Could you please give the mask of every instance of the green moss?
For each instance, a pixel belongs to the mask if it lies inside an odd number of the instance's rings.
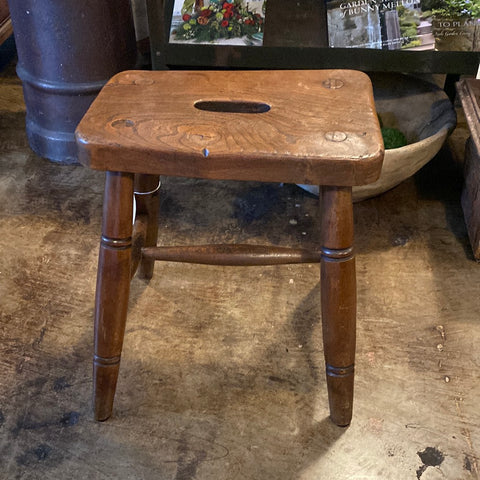
[[[405,136],[399,129],[393,128],[383,127],[385,128],[381,128],[381,131],[383,138],[385,149],[392,149],[402,147],[408,144]]]

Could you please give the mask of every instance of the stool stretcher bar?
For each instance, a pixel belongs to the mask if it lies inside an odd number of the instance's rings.
[[[257,245],[233,244],[219,244],[217,245],[179,246],[168,246],[143,248],[141,251],[144,257],[156,260],[202,264],[232,266],[250,266],[273,265],[308,263],[320,263],[321,259],[321,252],[316,252],[303,249]]]

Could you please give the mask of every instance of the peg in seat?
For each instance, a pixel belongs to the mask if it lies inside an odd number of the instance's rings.
[[[91,168],[106,171],[106,180],[95,308],[94,397],[95,419],[104,421],[111,415],[119,367],[127,313],[130,280],[138,266],[143,277],[152,277],[154,260],[180,261],[222,265],[260,265],[320,262],[324,349],[331,418],[338,425],[349,425],[352,416],[356,319],[356,281],[353,244],[352,186],[373,183],[379,176],[383,159],[383,144],[375,109],[371,82],[362,72],[343,70],[293,71],[127,71],[113,77],[102,90],[77,128],[76,135],[81,163]],[[237,245],[157,246],[158,218],[158,183],[160,175],[222,180],[277,182],[320,185],[322,217],[318,251],[284,247]],[[136,220],[132,228],[133,193],[137,199]]]

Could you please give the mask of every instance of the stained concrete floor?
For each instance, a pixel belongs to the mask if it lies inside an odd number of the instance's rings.
[[[321,334],[318,268],[311,265],[239,268],[157,264],[155,277],[149,284],[134,278],[120,379],[113,418],[104,423],[94,423],[91,411],[92,314],[104,176],[79,166],[60,166],[41,159],[29,150],[24,131],[25,112],[19,82],[11,65],[0,76],[0,479],[134,479],[157,480],[217,479],[242,480],[479,479],[480,442],[479,416],[480,318],[479,293],[480,266],[473,261],[459,202],[462,175],[449,147],[416,175],[384,195],[355,205],[359,307],[356,390],[353,422],[349,428],[335,427],[328,418]],[[271,242],[283,245],[316,244],[318,227],[316,199],[294,186],[245,183],[219,183],[171,178],[163,184],[160,235],[162,242],[233,241]],[[465,134],[460,127],[452,138],[453,154],[460,154]]]

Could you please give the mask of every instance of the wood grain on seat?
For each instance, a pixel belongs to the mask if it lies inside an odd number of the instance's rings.
[[[369,184],[378,178],[383,157],[383,145],[377,123],[372,90],[368,77],[362,72],[343,70],[299,71],[197,71],[193,72],[177,71],[129,71],[116,75],[102,91],[77,129],[81,163],[94,169],[141,173],[146,171],[155,174],[220,179],[265,181],[348,186]],[[238,104],[246,103],[269,106],[269,110],[257,113],[225,111],[229,103]],[[197,108],[200,102],[215,103],[224,110],[216,111]]]

